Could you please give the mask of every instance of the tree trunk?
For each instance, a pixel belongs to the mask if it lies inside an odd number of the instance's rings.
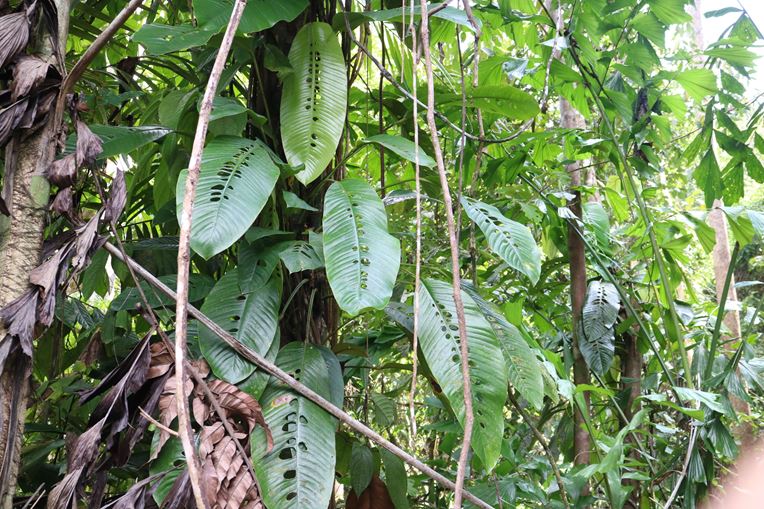
[[[577,225],[571,221],[568,225],[568,244],[571,285],[570,289],[572,314],[572,349],[574,364],[574,382],[577,385],[590,383],[588,368],[579,348],[579,328],[586,296],[587,284],[585,246]],[[590,439],[583,413],[576,407],[574,414],[574,438],[575,464],[588,464],[590,459]],[[583,215],[582,210],[580,187],[582,183],[580,165],[579,161],[565,166],[571,179],[569,192],[575,196],[569,203],[569,208],[577,218],[582,219]],[[561,127],[566,128],[576,128],[581,129],[585,127],[583,117],[563,98],[560,103],[561,115]],[[587,413],[589,406],[589,397],[587,392],[585,399]]]
[[[12,216],[5,221],[5,231],[0,233],[0,309],[21,295],[29,288],[29,274],[40,262],[49,191],[45,174],[55,155],[55,134],[58,130],[51,117],[47,124],[38,131],[26,137],[24,132],[18,134],[6,147],[5,173],[3,194]],[[30,386],[32,360],[17,347],[5,361],[5,366],[0,377],[0,508],[11,509],[15,491],[20,459],[21,443]],[[69,0],[57,0],[56,5],[58,10],[59,48],[65,48],[69,18]],[[42,47],[41,56],[50,57],[54,55],[52,40],[47,36],[32,47]],[[0,339],[5,337],[4,327],[0,323]]]

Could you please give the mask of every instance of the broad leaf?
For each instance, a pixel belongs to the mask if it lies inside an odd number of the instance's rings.
[[[430,167],[436,166],[435,160],[424,152],[419,146],[419,148],[411,141],[398,135],[379,134],[365,139],[362,143],[373,143],[386,148],[390,150],[400,157],[414,163],[418,162],[421,166]]]
[[[102,151],[97,158],[104,159],[117,155],[129,153],[141,147],[159,139],[172,132],[171,130],[160,126],[144,126],[132,127],[97,125],[90,125],[91,130],[102,139]]]
[[[582,313],[581,328],[579,336],[579,348],[589,368],[595,373],[602,375],[608,370],[612,362],[614,354],[614,327],[617,320],[620,306],[620,298],[615,286],[611,283],[594,280],[589,283],[585,305]]]
[[[143,45],[146,49],[148,54],[155,55],[162,55],[188,49],[206,44],[216,31],[202,29],[189,25],[177,25],[145,24],[133,36],[133,41]]]
[[[468,215],[483,232],[493,252],[500,256],[509,266],[525,274],[533,284],[537,284],[541,270],[541,254],[529,228],[519,223],[506,218],[497,208],[463,196],[461,203]]]
[[[503,406],[507,397],[507,375],[504,358],[498,341],[491,327],[472,298],[467,293],[462,292],[469,345],[469,359],[473,396],[474,426],[472,447],[488,470],[494,467],[500,455],[504,427]],[[438,384],[443,390],[460,424],[464,425],[465,416],[459,340],[459,331],[451,284],[426,278],[420,286],[420,345],[428,366]]]
[[[309,400],[296,394],[280,382],[272,379],[262,398],[265,419],[273,435],[273,449],[268,451],[264,432],[258,427],[251,437],[252,449],[252,459],[260,485],[265,506],[271,509],[312,509],[328,506],[334,482],[335,460],[335,419]],[[312,345],[295,342],[287,344],[279,353],[276,362],[278,366],[324,397],[330,398],[330,383],[327,365],[320,351]]]
[[[238,268],[227,272],[218,282],[210,293],[202,306],[201,311],[245,345],[265,356],[277,336],[279,310],[281,298],[281,278],[275,273],[265,284],[255,288],[250,292],[243,292],[239,286]],[[235,384],[250,376],[255,370],[255,365],[243,358],[208,329],[200,325],[199,337],[202,354],[216,376],[230,383]]]
[[[324,237],[324,255],[329,282],[339,306],[351,315],[356,315],[366,308],[383,309],[390,299],[400,264],[400,242],[388,233],[387,218],[381,201],[373,189],[365,181],[349,179],[333,183],[325,194],[323,219]]]
[[[193,211],[191,245],[194,251],[207,259],[226,249],[245,234],[264,206],[279,176],[279,172],[267,149],[262,143],[242,138],[220,137],[210,142],[203,152],[201,169]],[[187,173],[185,169],[179,177],[176,190],[177,209],[180,217]]]
[[[677,73],[675,79],[685,90],[691,97],[699,101],[705,97],[716,93],[717,89],[716,77],[711,70],[703,68],[696,68],[683,71]]]
[[[396,509],[409,509],[410,506],[407,495],[408,487],[406,470],[402,460],[385,449],[381,448],[379,450],[385,473],[385,483],[391,498]]]
[[[347,105],[347,83],[344,57],[336,36],[328,24],[318,22],[305,25],[295,37],[289,53],[289,61],[294,71],[284,78],[280,115],[283,148],[289,163],[294,167],[305,166],[296,176],[304,185],[312,182],[324,171],[334,155],[344,128]]]
[[[544,385],[543,374],[546,370],[539,361],[520,331],[498,310],[494,304],[483,299],[472,284],[463,283],[463,289],[475,302],[492,328],[498,339],[506,362],[509,383],[530,403],[537,409],[541,409],[543,405],[544,393]]]
[[[351,484],[354,492],[359,495],[364,491],[371,481],[374,471],[374,461],[372,451],[366,446],[358,442],[354,442],[352,448],[350,464]]]
[[[109,307],[110,311],[114,311],[135,310],[137,305],[143,305],[140,293],[137,288],[130,286],[122,287],[122,292],[112,301]],[[210,292],[214,285],[214,281],[210,276],[192,273],[189,278],[189,292],[188,301],[192,303],[205,298]],[[169,306],[174,310],[174,299],[156,291],[153,287],[146,282],[141,282],[141,288],[149,305],[153,308],[158,308],[164,306]],[[175,288],[177,284],[177,276],[174,274],[158,277],[160,281],[171,288]]]
[[[287,208],[299,209],[303,210],[312,211],[317,211],[318,209],[312,206],[295,194],[291,192],[287,191],[282,191],[282,195]]]
[[[323,261],[319,255],[309,243],[305,241],[290,241],[279,244],[279,256],[289,272],[294,273],[306,270],[314,270],[324,266]]]
[[[259,32],[270,28],[280,21],[293,21],[308,5],[310,0],[248,0],[242,16],[238,31],[244,33]],[[232,12],[233,0],[194,0],[194,12],[201,27],[207,30],[219,31],[226,26]]]
[[[540,111],[539,105],[534,97],[524,91],[509,85],[487,85],[478,87],[468,92],[468,106],[476,108],[505,117],[518,120],[527,120],[537,115]],[[461,94],[442,94],[439,98],[439,102],[443,104],[456,105],[461,103],[462,98]]]

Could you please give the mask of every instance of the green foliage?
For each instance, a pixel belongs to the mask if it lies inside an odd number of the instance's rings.
[[[398,271],[400,256],[400,242],[388,233],[386,213],[380,200],[372,188],[362,181],[349,179],[333,183],[325,194],[323,223],[324,231],[324,254],[329,282],[340,307],[351,315],[355,315],[368,308],[383,309],[389,301]]]
[[[264,433],[257,431],[252,436],[252,460],[259,480],[263,489],[263,498],[268,508],[278,509],[285,508],[305,509],[325,506],[329,503],[334,481],[335,447],[335,420],[310,401],[298,395],[279,382],[272,379],[262,398],[265,420],[273,434],[273,448],[269,451]],[[326,398],[330,397],[330,374],[321,352],[313,346],[300,343],[290,343],[279,352],[276,363],[279,367],[313,390]]]
[[[289,164],[300,169],[296,177],[304,184],[310,183],[321,174],[333,157],[343,131],[347,105],[347,89],[345,64],[343,54],[335,35],[330,26],[324,23],[311,23],[304,26],[294,38],[289,54],[289,62],[293,70],[284,80],[281,104],[281,127],[283,145]]]

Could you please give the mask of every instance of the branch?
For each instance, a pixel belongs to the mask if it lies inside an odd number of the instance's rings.
[[[202,155],[214,99],[222,73],[246,4],[246,0],[236,0],[232,13],[212,69],[202,101],[186,179],[180,223],[179,244],[177,262],[177,286],[175,342],[177,406],[180,436],[184,451],[197,508],[203,509],[208,507],[204,492],[197,455],[193,443],[193,435],[188,407],[188,402],[183,391],[185,381],[188,299],[190,256],[190,243],[193,207],[201,166]]]
[[[229,333],[192,305],[188,305],[188,314],[197,320],[241,356],[285,384],[299,394],[316,404],[353,430],[396,456],[451,491],[455,489],[455,483],[355,419],[308,387],[297,381],[284,371],[252,349],[241,343]],[[134,270],[136,274],[162,293],[177,301],[176,293],[131,258],[123,255],[118,248],[107,242],[104,247],[110,254]],[[490,505],[468,492],[464,492],[465,498],[482,509],[493,509]]]
[[[54,126],[60,126],[63,116],[63,112],[66,102],[66,96],[73,88],[75,83],[79,80],[89,65],[92,61],[111,39],[138,7],[142,4],[143,0],[131,0],[112,21],[103,32],[101,32],[76,63],[64,80],[59,93],[54,114]]]
[[[464,423],[464,434],[458,464],[454,503],[455,509],[461,509],[462,505],[463,489],[470,449],[474,421],[471,383],[468,353],[468,341],[464,308],[461,295],[461,283],[458,241],[456,235],[452,201],[439,137],[434,115],[435,98],[433,68],[430,47],[429,28],[427,20],[427,9],[426,2],[420,2],[422,22],[420,30],[426,70],[428,96],[427,101],[427,121],[436,161],[444,202],[451,256],[453,297],[459,326],[461,371],[463,379],[463,394],[465,414]]]

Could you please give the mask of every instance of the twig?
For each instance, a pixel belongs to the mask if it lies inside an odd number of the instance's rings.
[[[422,21],[420,29],[422,48],[424,54],[427,80],[427,112],[426,116],[434,152],[443,195],[451,255],[453,296],[459,329],[460,343],[461,370],[463,379],[464,419],[464,434],[458,463],[454,503],[455,509],[461,509],[462,505],[463,489],[470,449],[474,420],[472,400],[472,392],[468,353],[468,341],[464,308],[461,295],[461,282],[458,241],[456,235],[452,200],[434,113],[435,98],[433,68],[430,47],[429,24],[426,20],[427,16],[427,9],[426,2],[420,2]]]
[[[455,483],[355,419],[308,387],[297,381],[284,371],[249,347],[241,343],[229,333],[192,305],[188,305],[188,314],[197,320],[241,356],[254,364],[295,391],[320,407],[350,428],[396,456],[446,488],[455,490]],[[113,244],[107,243],[103,246],[109,253],[127,265],[132,267],[137,274],[155,288],[172,299],[177,300],[176,293],[143,267],[131,258],[122,254]],[[464,492],[465,498],[482,509],[493,509],[490,505],[468,492]]]
[[[63,113],[66,102],[66,96],[73,89],[74,85],[81,77],[91,62],[112,38],[138,7],[142,4],[143,0],[131,0],[103,31],[100,33],[79,59],[64,80],[59,93],[54,114],[54,126],[60,126],[63,118]]]
[[[531,417],[519,404],[511,389],[508,394],[511,403],[521,415],[544,450],[552,469],[559,488],[562,501],[566,509],[570,509],[570,507],[561,474],[555,460],[553,455],[545,438],[538,428],[534,424]]]
[[[175,345],[177,406],[180,436],[186,458],[190,480],[198,509],[204,509],[208,507],[203,488],[198,459],[193,443],[193,434],[187,400],[183,391],[185,381],[188,298],[190,258],[190,241],[194,200],[201,167],[201,160],[214,98],[231,47],[247,0],[236,0],[231,16],[213,66],[202,101],[190,158],[188,173],[185,185],[180,223],[179,244],[177,262],[177,288]]]
[[[155,419],[147,412],[141,407],[138,407],[140,413],[145,419],[158,428],[165,432],[174,437],[178,437],[178,434],[179,433],[164,425]]]

